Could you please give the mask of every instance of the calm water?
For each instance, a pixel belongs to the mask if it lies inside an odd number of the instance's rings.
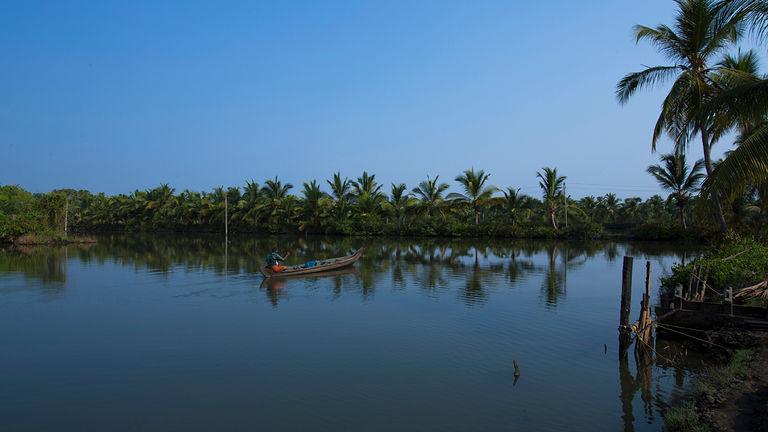
[[[686,386],[688,371],[657,358],[653,364],[618,360],[617,345],[621,259],[625,253],[636,257],[632,317],[637,316],[646,259],[653,262],[653,282],[692,249],[668,244],[576,243],[499,241],[314,239],[235,239],[227,247],[215,238],[102,237],[97,245],[0,251],[0,429],[11,431],[235,430],[334,431],[660,430],[662,407]],[[271,243],[292,252],[291,263],[344,254],[355,247],[366,247],[365,257],[350,271],[329,276],[262,283],[258,268]],[[658,341],[658,350],[671,357],[675,347]],[[521,366],[522,377],[514,379],[513,359]]]

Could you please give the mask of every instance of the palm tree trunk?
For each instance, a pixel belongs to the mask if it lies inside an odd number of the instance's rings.
[[[700,128],[703,148],[705,167],[707,174],[707,178],[710,178],[714,169],[711,159],[711,146],[706,128]],[[723,234],[727,232],[727,225],[724,217],[719,193],[716,190],[713,195],[713,198],[715,202],[715,210],[716,212],[715,217],[720,230]]]
[[[685,216],[685,212],[684,207],[680,206],[679,208],[680,216],[681,223],[684,230],[688,229],[687,228],[686,220]]]
[[[552,225],[553,228],[556,229],[558,228],[557,225],[555,217],[555,213],[554,209],[553,209],[549,211]]]

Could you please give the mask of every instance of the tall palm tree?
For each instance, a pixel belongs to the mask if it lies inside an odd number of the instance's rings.
[[[365,215],[375,213],[380,209],[385,200],[384,194],[381,191],[382,186],[375,181],[375,174],[368,174],[365,170],[362,175],[355,180],[351,182],[352,188],[352,195],[357,208],[361,214]]]
[[[519,188],[508,187],[506,190],[502,190],[504,207],[513,224],[517,221],[520,212],[530,199],[527,195],[521,194]]]
[[[723,87],[721,94],[710,103],[710,110],[726,114],[735,125],[738,133],[737,146],[734,150],[727,152],[727,157],[716,166],[713,172],[703,184],[702,193],[703,197],[720,196],[733,197],[741,192],[750,184],[754,185],[768,181],[768,78],[758,73],[758,60],[754,52],[750,51],[734,56],[726,56],[720,64],[727,72],[720,75],[718,83]],[[768,13],[764,16],[768,24]]]
[[[312,228],[318,228],[321,224],[322,212],[321,208],[322,200],[328,195],[321,190],[319,185],[316,180],[312,180],[310,183],[304,182],[302,191],[303,199],[304,218],[308,221]]]
[[[682,148],[692,138],[699,134],[704,155],[704,164],[708,176],[712,175],[714,168],[710,150],[723,131],[718,129],[716,116],[705,107],[717,94],[718,88],[713,81],[713,74],[718,71],[718,65],[712,65],[712,60],[740,39],[745,13],[728,7],[723,3],[710,0],[675,0],[678,9],[673,26],[660,25],[654,28],[638,25],[634,29],[637,42],[647,39],[671,61],[669,65],[647,67],[641,71],[628,74],[618,84],[616,94],[620,102],[625,103],[639,90],[664,83],[671,79],[675,79],[661,106],[661,111],[653,132],[651,149],[655,150],[658,139],[665,131],[675,139],[678,148]],[[727,230],[719,196],[714,195],[715,216],[722,232]]]
[[[647,172],[653,176],[662,188],[671,192],[669,199],[674,200],[679,212],[680,219],[683,229],[687,228],[687,224],[685,214],[685,208],[689,204],[691,195],[697,191],[700,182],[705,177],[702,171],[704,162],[698,159],[690,168],[686,162],[686,156],[681,152],[674,152],[676,153],[662,155],[660,159],[662,165],[652,165],[647,168]]]
[[[331,193],[335,200],[348,200],[351,196],[352,185],[350,180],[347,178],[342,179],[340,174],[341,173],[337,172],[333,174],[332,180],[326,180],[331,189]]]
[[[584,214],[588,216],[590,222],[594,220],[595,215],[598,213],[599,207],[600,202],[592,196],[587,196],[580,199],[578,203],[579,206],[584,213]]]
[[[397,221],[398,227],[398,233],[402,228],[402,221],[407,209],[412,203],[412,199],[407,192],[407,186],[403,183],[391,185],[391,191],[389,199],[389,205]]]
[[[243,190],[242,198],[243,216],[244,219],[252,219],[255,227],[258,222],[258,214],[259,210],[258,205],[262,197],[261,193],[261,189],[257,182],[251,180],[246,182],[246,184]]]
[[[340,173],[338,172],[333,174],[332,180],[326,180],[331,189],[331,194],[335,201],[336,213],[336,217],[341,219],[347,217],[347,203],[353,198],[352,191],[352,182],[347,178],[342,178]]]
[[[270,179],[266,180],[262,189],[262,194],[266,199],[271,200],[283,200],[288,196],[289,192],[293,187],[293,185],[289,183],[283,184],[276,176],[274,179]]]
[[[418,186],[411,190],[420,202],[422,209],[431,215],[438,213],[444,201],[443,195],[449,187],[449,185],[445,183],[438,183],[439,176],[435,176],[432,180],[428,175],[427,179],[419,183]]]
[[[351,184],[353,191],[353,196],[358,197],[362,196],[366,193],[372,196],[380,195],[382,186],[378,184],[375,180],[375,174],[368,174],[365,170],[360,177],[355,180],[351,182]]]
[[[600,207],[604,215],[604,220],[610,220],[611,222],[615,222],[619,211],[621,206],[620,201],[614,193],[607,193],[605,196],[600,198],[599,201]]]
[[[283,184],[277,176],[273,179],[266,180],[262,188],[261,192],[265,202],[263,203],[262,208],[274,230],[283,217],[288,215],[290,210],[286,204],[288,204],[289,192],[294,186],[289,183]]]
[[[637,197],[624,198],[622,205],[621,206],[621,211],[622,217],[625,222],[631,222],[635,221],[638,215],[640,208],[640,204],[642,201],[642,199]]]
[[[566,176],[558,176],[557,169],[555,168],[544,167],[541,171],[536,174],[539,181],[539,185],[542,191],[543,199],[552,227],[556,229],[558,228],[555,215],[563,199],[563,185],[566,179]]]
[[[471,205],[475,220],[475,224],[479,225],[479,206],[488,201],[498,189],[494,186],[490,185],[486,186],[490,175],[481,170],[476,172],[473,168],[466,170],[454,179],[461,184],[465,193],[452,193],[447,196],[449,200],[468,203]]]

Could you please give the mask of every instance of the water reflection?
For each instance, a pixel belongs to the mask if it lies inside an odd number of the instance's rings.
[[[65,264],[68,256],[68,252],[69,248],[56,248],[17,247],[13,248],[0,249],[0,274],[15,273],[21,273],[25,278],[38,279],[45,284],[54,285],[59,285],[66,280]]]
[[[110,262],[159,275],[168,274],[174,271],[212,271],[219,275],[247,275],[255,278],[260,276],[259,269],[268,250],[274,246],[283,251],[291,251],[291,261],[296,263],[342,255],[363,246],[365,253],[352,276],[363,298],[372,296],[384,277],[390,282],[382,285],[403,289],[410,285],[435,294],[452,280],[464,280],[460,297],[468,306],[487,302],[487,284],[498,284],[500,277],[510,289],[523,281],[541,276],[541,298],[548,308],[554,308],[567,294],[568,272],[577,269],[599,254],[610,263],[625,254],[643,257],[666,256],[675,252],[671,244],[596,242],[573,243],[544,241],[429,239],[388,241],[352,238],[292,237],[233,238],[227,245],[218,237],[160,236],[131,235],[127,236],[104,236],[95,244],[60,247],[0,248],[0,274],[16,273],[50,284],[66,281],[66,261],[74,259],[84,264],[103,264]],[[341,295],[342,278],[336,277],[335,295]]]
[[[452,239],[380,239],[308,237],[236,238],[226,244],[218,237],[153,236],[103,236],[96,245],[0,250],[0,306],[8,305],[0,316],[0,325],[17,325],[19,338],[13,340],[19,359],[0,358],[0,369],[25,371],[27,359],[41,357],[38,347],[50,347],[50,357],[67,358],[69,351],[55,350],[73,343],[92,355],[71,357],[70,374],[101,367],[105,377],[115,373],[121,383],[130,365],[109,366],[124,359],[144,359],[157,376],[200,385],[203,402],[213,393],[238,416],[239,401],[270,408],[260,417],[270,419],[306,392],[312,403],[322,400],[334,421],[360,411],[362,417],[379,403],[382,410],[406,413],[393,429],[443,430],[500,429],[520,421],[522,429],[541,430],[595,429],[658,430],[659,412],[674,391],[685,386],[688,367],[675,344],[657,341],[655,358],[640,352],[619,359],[603,353],[603,343],[615,340],[618,309],[619,258],[626,254],[659,262],[653,269],[666,268],[689,247],[647,243],[527,241]],[[263,280],[259,269],[269,248],[291,251],[291,263],[340,256],[363,246],[365,254],[354,267],[306,277]],[[33,367],[6,391],[11,402],[20,391],[29,401],[46,394],[26,386],[38,373]],[[35,301],[41,291],[56,292],[61,303],[41,314],[22,307]],[[135,378],[136,394],[153,394],[158,381]],[[73,327],[58,334],[46,319],[58,314],[59,321]],[[104,387],[97,380],[81,387],[101,398]],[[514,377],[510,368],[513,360],[522,361],[523,377]],[[93,377],[84,372],[71,381],[88,383]],[[119,344],[107,343],[120,333],[130,335]],[[250,409],[243,409],[242,422],[252,417]],[[35,416],[13,416],[17,424]],[[355,430],[350,424],[339,423],[337,429]],[[33,294],[11,302],[20,291]],[[173,395],[174,385],[160,388]],[[249,383],[232,393],[238,382]],[[27,344],[28,337],[37,337],[36,344]],[[88,363],[100,355],[104,362]],[[303,425],[317,425],[309,417]],[[263,372],[282,378],[267,379]],[[427,417],[432,423],[417,423]]]

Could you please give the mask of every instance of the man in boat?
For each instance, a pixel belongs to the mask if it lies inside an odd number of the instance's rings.
[[[267,257],[267,267],[271,269],[274,272],[278,273],[284,271],[287,267],[280,264],[281,261],[285,261],[290,254],[290,252],[284,257],[279,255],[276,248],[272,248],[270,252]]]

